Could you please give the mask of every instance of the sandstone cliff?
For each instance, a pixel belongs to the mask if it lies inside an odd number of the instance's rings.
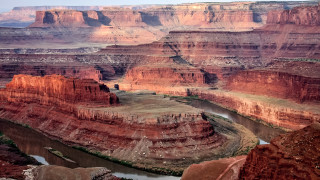
[[[203,73],[200,69],[189,66],[187,64],[181,65],[173,64],[167,63],[169,64],[162,64],[150,65],[138,66],[128,70],[122,82],[116,83],[121,86],[119,88],[122,90],[131,91],[136,90],[145,89],[157,92],[158,93],[176,95],[182,96],[186,96],[190,95],[188,88],[193,87],[209,86],[205,83],[209,83],[213,80],[208,73]],[[113,82],[106,83],[112,85]]]
[[[40,28],[28,28],[22,29],[0,28],[0,45],[15,44],[15,46],[24,47],[41,43],[51,47],[53,43],[61,44],[68,43],[88,44],[83,42],[111,44],[136,44],[149,43],[153,41],[158,40],[172,30],[203,30],[226,31],[245,31],[258,28],[266,24],[267,14],[268,10],[281,10],[291,8],[300,5],[313,5],[316,3],[308,2],[269,2],[265,3],[245,2],[240,2],[236,3],[200,3],[162,6],[158,5],[105,7],[52,7],[26,8],[18,8],[11,13],[3,15],[4,20],[20,15],[24,18],[36,17],[36,21],[29,27],[42,27]],[[15,26],[16,20],[4,22],[8,27]],[[42,42],[50,42],[48,45]],[[39,10],[36,14],[35,10]],[[31,11],[34,14],[30,15]]]
[[[61,63],[62,64],[57,65],[41,63],[25,63],[27,64],[19,63],[11,63],[9,64],[3,63],[0,68],[1,79],[11,79],[14,75],[19,74],[24,74],[36,76],[52,75],[53,74],[62,75],[68,77],[83,79],[92,79],[98,82],[103,79],[103,77],[107,74],[110,76],[115,73],[112,67],[101,66],[104,68],[97,68],[94,66],[87,66],[79,64],[78,65],[74,64],[73,65]]]
[[[292,99],[298,102],[303,102],[307,101],[320,102],[320,79],[316,78],[301,76],[282,72],[270,71],[241,71],[235,74],[231,75],[228,79],[227,83],[226,88],[230,90],[244,92],[251,94],[257,94],[270,96],[287,99]]]
[[[112,105],[117,103],[118,99],[115,94],[111,93],[110,92],[107,86],[97,83],[93,80],[89,79],[68,79],[62,76],[55,75],[49,76],[40,77],[27,75],[15,75],[10,83],[6,85],[6,90],[1,91],[2,96],[1,99],[4,100],[8,100],[13,102],[17,101],[26,102],[40,102],[48,105],[58,103],[75,103],[73,104],[82,103],[87,103],[100,104],[106,106]],[[7,96],[3,95],[7,93]]]
[[[263,59],[282,58],[300,58],[319,59],[319,49],[320,33],[319,28],[314,27],[306,28],[301,28],[289,25],[291,26],[287,29],[272,27],[266,27],[269,29],[264,29],[246,32],[225,32],[203,31],[172,31],[166,36],[155,42],[148,44],[144,44],[136,46],[109,46],[101,50],[101,53],[124,54],[162,55],[171,56],[179,56],[193,64],[207,65],[232,66],[238,66],[237,59],[240,59],[246,66],[251,65],[255,66],[261,64]]]
[[[26,27],[35,22],[36,12],[39,11],[45,11],[54,9],[57,10],[62,10],[69,11],[67,10],[88,11],[97,11],[105,9],[105,7],[103,6],[28,6],[26,7],[17,7],[13,8],[10,12],[7,12],[0,14],[0,26],[3,27]],[[139,5],[135,6],[118,6],[120,7],[134,9],[143,9],[145,8],[152,7],[155,5]]]
[[[291,24],[300,25],[319,26],[320,24],[320,15],[319,6],[303,6],[301,7],[296,7],[290,10],[280,11],[270,11],[268,14],[267,24]]]
[[[246,161],[240,172],[239,178],[242,179],[312,179],[319,179],[320,177],[319,163],[320,153],[319,149],[320,139],[320,124],[316,123],[298,131],[282,135],[272,140],[269,145],[259,145],[248,154]]]
[[[269,126],[275,126],[282,127],[287,129],[296,130],[303,128],[315,122],[320,122],[320,118],[319,105],[315,104],[302,104],[296,103],[292,101],[283,99],[257,95],[237,92],[233,91],[216,90],[206,89],[190,89],[189,92],[192,95],[197,96],[202,99],[210,100],[222,106],[236,111],[237,113],[256,119],[262,123],[268,123]]]
[[[267,3],[243,2],[239,2],[235,3],[199,3],[189,4],[154,6],[146,9],[136,8],[120,8],[116,7],[110,8],[97,8],[100,10],[93,9],[96,11],[58,11],[54,10],[46,11],[38,11],[36,15],[36,22],[29,27],[49,27],[47,26],[58,27],[63,26],[74,27],[87,25],[88,26],[116,26],[120,27],[133,26],[163,26],[170,27],[174,26],[179,29],[184,26],[191,26],[195,29],[200,28],[210,28],[231,29],[248,29],[261,26],[259,23],[265,23],[268,10],[282,10],[286,8],[291,8],[304,3],[299,2],[295,3],[290,2],[288,3],[284,2],[280,3],[271,2]],[[303,4],[316,4],[308,2]]]
[[[222,29],[225,24],[225,28],[244,27],[242,28],[258,27],[259,25],[254,23],[253,18],[253,12],[246,6],[238,8],[221,9],[222,5],[200,4],[181,5],[173,6],[167,6],[142,10],[135,10],[120,8],[107,8],[101,11],[65,11],[60,10],[38,11],[36,14],[36,19],[34,23],[28,27],[72,27],[93,26],[97,27],[102,26],[130,27],[143,26],[178,27],[189,26],[194,28],[205,27],[213,27],[218,24]]]
[[[110,46],[101,50],[98,54],[121,54],[129,56],[143,55],[146,59],[137,63],[141,66],[128,71],[123,81],[119,82],[120,88],[126,90],[149,89],[161,93],[186,96],[195,95],[219,103],[224,106],[238,111],[239,113],[260,119],[272,124],[291,129],[299,129],[315,121],[319,121],[318,103],[319,99],[319,62],[320,56],[319,50],[320,32],[318,26],[306,26],[299,24],[286,24],[280,25],[269,25],[258,30],[243,32],[186,31],[173,31],[158,41],[148,44],[143,44],[135,46]],[[151,82],[150,78],[141,75],[150,72],[150,66],[145,65],[149,63],[157,63],[157,66],[162,67],[167,63],[167,69],[157,68],[157,74],[163,74],[167,71],[172,72],[175,65],[191,66],[201,72],[200,74],[205,80],[203,84],[192,83],[188,85],[183,84],[187,81],[174,75],[170,77],[161,75],[157,76],[157,81]],[[305,8],[319,8],[315,7],[298,7],[292,11],[304,11]],[[155,57],[168,57],[162,60],[162,64],[158,61],[154,61]],[[244,92],[239,98],[234,91]],[[305,14],[298,13],[297,18]],[[298,110],[301,106],[305,110]],[[139,73],[134,70],[139,68]],[[175,79],[181,82],[171,81]],[[218,91],[211,91],[218,88]],[[206,81],[209,76],[210,81]]]
[[[320,178],[319,164],[318,160],[320,155],[319,148],[318,149],[320,138],[320,125],[318,122],[300,130],[285,134],[283,134],[271,140],[270,144],[259,145],[249,152],[248,156],[240,156],[232,158],[204,162],[200,164],[193,164],[186,169],[182,177],[183,180],[192,179],[244,179],[261,179],[265,180],[270,179],[310,179],[314,180]]]
[[[130,69],[126,74],[125,79],[129,81],[134,84],[154,84],[152,83],[161,84],[166,84],[169,86],[179,86],[183,85],[198,86],[204,85],[206,80],[205,74],[196,68],[186,66],[180,66],[176,65],[168,66],[157,65],[155,66],[140,66]]]
[[[181,178],[181,180],[195,180],[193,179],[202,180],[214,179],[221,180],[237,180],[240,170],[239,170],[245,162],[246,156],[237,156],[237,157],[222,159],[210,161],[203,162],[199,164],[194,164],[188,167],[184,172]]]

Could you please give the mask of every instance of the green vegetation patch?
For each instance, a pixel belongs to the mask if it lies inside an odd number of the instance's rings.
[[[13,141],[7,137],[1,132],[0,133],[0,144],[5,144],[9,146],[10,147],[17,148],[17,145],[13,142],[15,141]]]

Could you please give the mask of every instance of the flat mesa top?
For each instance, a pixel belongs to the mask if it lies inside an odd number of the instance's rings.
[[[199,115],[202,111],[199,109],[171,100],[163,95],[155,95],[154,93],[143,91],[129,92],[121,91],[117,91],[113,90],[112,92],[116,94],[119,98],[120,102],[120,106],[110,107],[103,109],[109,112],[121,114],[127,114],[139,116],[141,118],[153,118],[162,117],[165,115],[177,115],[182,114]],[[103,110],[100,107],[99,110]]]

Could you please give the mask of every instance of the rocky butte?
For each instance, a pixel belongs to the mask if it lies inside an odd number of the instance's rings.
[[[256,144],[257,140],[253,134],[241,126],[224,122],[225,129],[215,130],[208,120],[206,115],[198,109],[170,100],[162,95],[143,95],[143,93],[133,93],[117,92],[117,96],[109,91],[108,87],[92,80],[69,78],[57,75],[46,76],[42,77],[26,75],[16,75],[6,88],[0,90],[0,117],[21,124],[27,124],[31,127],[42,132],[51,137],[61,140],[67,144],[84,147],[95,152],[99,152],[108,157],[115,158],[132,166],[145,169],[150,169],[157,172],[175,172],[180,173],[188,165],[199,162],[205,159],[215,159],[219,157],[231,156],[240,152],[247,148],[251,148]]]

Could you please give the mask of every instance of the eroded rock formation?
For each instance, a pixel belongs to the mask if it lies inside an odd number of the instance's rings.
[[[315,104],[299,104],[289,100],[249,94],[236,92],[228,92],[221,90],[199,89],[193,89],[189,91],[191,95],[198,96],[199,98],[209,100],[219,104],[224,107],[237,111],[237,113],[245,115],[252,118],[256,119],[261,122],[266,122],[271,126],[276,125],[274,126],[282,127],[288,129],[295,130],[300,129],[309,125],[315,122],[320,122],[320,118],[319,105]]]
[[[320,173],[319,163],[320,153],[319,147],[320,141],[320,124],[317,123],[297,131],[282,135],[272,140],[269,145],[259,145],[248,154],[246,161],[240,172],[240,179],[313,179],[320,179]]]
[[[320,24],[320,17],[319,6],[303,6],[301,7],[296,7],[290,10],[280,11],[270,11],[268,14],[267,24],[289,24],[302,25],[319,26]]]
[[[240,169],[245,162],[246,158],[246,156],[238,156],[236,157],[223,159],[210,161],[203,162],[199,164],[194,164],[188,167],[184,172],[181,178],[181,180],[195,180],[193,179],[202,180],[214,179],[219,180],[237,180],[239,175]]]
[[[26,75],[15,75],[10,83],[6,85],[6,89],[1,91],[1,100],[3,101],[32,103],[33,102],[39,102],[45,105],[70,103],[74,104],[87,103],[98,104],[102,105],[107,106],[113,105],[118,103],[118,99],[115,94],[111,93],[110,92],[107,86],[98,83],[93,80],[89,79],[68,79],[62,76],[56,75],[46,76],[42,77]]]
[[[127,72],[125,76],[124,81],[120,83],[120,88],[123,90],[133,90],[146,89],[165,94],[171,94],[185,96],[191,95],[190,94],[187,87],[194,87],[207,86],[207,84],[215,78],[197,68],[195,68],[186,64],[182,65],[172,64],[161,64],[159,65],[151,65],[134,67]]]
[[[130,6],[104,7],[95,6],[91,7],[27,7],[15,8],[12,12],[0,14],[0,25],[8,27],[24,27],[31,22],[30,19],[35,17],[36,21],[30,26],[35,28],[18,29],[14,28],[0,28],[0,45],[15,44],[16,47],[29,47],[32,40],[34,46],[41,43],[40,47],[47,46],[51,47],[53,43],[61,44],[70,43],[75,43],[86,45],[90,42],[108,44],[134,44],[149,43],[159,39],[167,34],[170,30],[194,30],[237,31],[251,30],[266,24],[267,14],[268,10],[281,10],[295,7],[301,5],[315,5],[315,2],[235,2],[233,3],[201,3],[174,5],[152,5]],[[50,42],[46,45],[43,41]],[[38,28],[40,27],[52,27],[50,28]],[[18,19],[25,19],[22,22]]]
[[[182,177],[183,180],[192,179],[248,179],[308,179],[316,180],[320,178],[320,171],[319,164],[320,152],[319,148],[320,140],[320,123],[315,123],[300,130],[280,135],[277,137],[271,140],[270,144],[259,145],[252,149],[247,156],[241,156],[230,158],[204,162],[199,164],[193,164],[186,169]]]
[[[36,63],[12,63],[8,64],[4,64],[0,65],[0,69],[1,79],[5,80],[7,79],[11,80],[15,74],[24,74],[36,76],[41,76],[57,74],[58,75],[63,75],[63,76],[76,78],[83,79],[92,79],[98,82],[102,80],[103,76],[107,74],[107,75],[111,76],[115,73],[113,68],[111,67],[107,67],[105,66],[99,70],[92,66],[77,65],[63,64],[62,63],[57,65],[52,64]]]
[[[1,106],[0,117],[19,123],[26,124],[47,134],[70,144],[86,147],[94,151],[101,151],[104,155],[121,160],[141,168],[152,168],[156,171],[163,171],[163,167],[179,172],[189,164],[208,158],[214,158],[218,156],[228,156],[242,148],[242,144],[237,140],[243,135],[235,133],[236,129],[231,132],[232,136],[224,135],[224,131],[217,133],[200,110],[170,100],[160,95],[147,95],[143,96],[139,93],[129,93],[119,92],[121,105],[111,106],[117,103],[117,97],[112,93],[108,92],[108,88],[91,80],[68,79],[57,75],[41,77],[35,77],[24,75],[18,75],[9,83],[5,89],[1,89],[0,94]],[[224,148],[231,149],[226,153]]]
[[[163,93],[177,95],[195,95],[215,102],[245,115],[260,119],[272,124],[291,129],[298,129],[319,120],[319,72],[319,47],[320,35],[319,26],[313,23],[313,25],[293,24],[285,21],[284,25],[270,24],[260,29],[246,32],[185,31],[173,31],[160,40],[149,44],[143,44],[135,46],[110,46],[101,50],[98,54],[122,54],[128,56],[142,55],[148,58],[136,64],[134,68],[128,72],[123,81],[115,82],[124,90],[148,89]],[[154,63],[161,68],[165,65],[172,70],[158,68],[158,74],[163,74],[167,71],[173,72],[175,64],[196,69],[205,80],[203,84],[195,83],[185,86],[182,77],[180,79],[181,83],[176,82],[179,78],[162,76],[157,77],[157,81],[152,82],[145,76],[140,76],[147,73],[156,67],[145,66],[149,63]],[[308,7],[298,7],[291,11],[303,11],[293,16],[297,17],[306,15]],[[168,57],[162,60],[162,64],[153,57]],[[309,7],[316,10],[320,6]],[[140,69],[138,73],[133,69]]]
[[[320,101],[320,78],[315,78],[296,75],[283,72],[272,71],[268,71],[260,70],[262,71],[255,70],[257,71],[241,71],[229,77],[227,84],[227,89],[253,94],[257,94],[270,96],[287,99],[292,99],[299,102],[311,101],[318,102]]]

